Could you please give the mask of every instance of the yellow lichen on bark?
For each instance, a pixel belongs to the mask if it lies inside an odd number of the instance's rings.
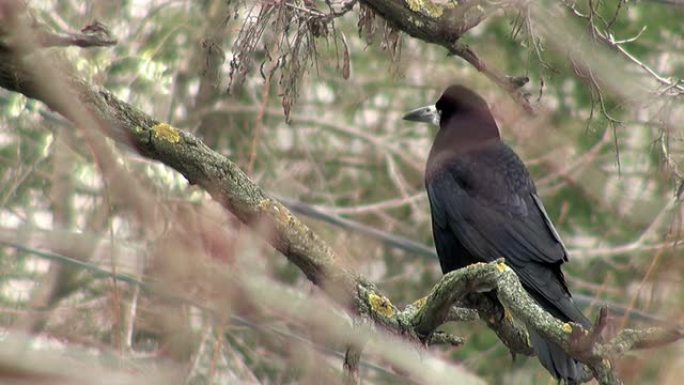
[[[376,313],[388,318],[394,316],[395,312],[394,307],[389,300],[385,297],[371,292],[368,296],[368,301],[370,305],[372,310]]]
[[[407,0],[406,2],[410,10],[414,12],[418,12],[420,10],[422,1],[420,0]]]
[[[416,307],[418,309],[422,308],[425,304],[427,300],[427,296],[425,296],[413,302],[412,305]]]
[[[508,309],[504,309],[504,316],[507,321],[512,322],[513,322],[513,317],[511,313]]]
[[[426,14],[434,18],[437,18],[442,16],[443,12],[444,12],[443,7],[428,0],[424,1],[424,10]]]
[[[266,198],[261,200],[258,204],[259,209],[263,212],[269,212],[269,211],[275,214],[280,214],[280,210],[279,209],[273,200],[269,198]]]
[[[603,361],[604,367],[605,365],[608,369],[612,369],[612,366],[610,360],[606,358],[604,358]]]
[[[171,143],[179,143],[181,139],[181,136],[178,130],[172,126],[166,123],[160,123],[151,128],[153,132],[155,138],[165,140]]]
[[[572,333],[573,328],[572,327],[569,323],[564,323],[562,326],[563,333],[564,332],[568,334]]]
[[[276,217],[279,222],[285,225],[292,225],[295,220],[295,217],[291,215],[287,209],[277,202],[269,198],[265,198],[259,202],[258,206],[262,213],[271,215],[272,217]]]
[[[497,269],[499,272],[503,272],[507,270],[508,268],[508,266],[504,263],[506,262],[498,262],[496,265]]]
[[[420,12],[424,14],[433,18],[437,18],[441,16],[444,11],[442,6],[434,3],[429,0],[406,0],[406,3],[410,10],[414,12]]]

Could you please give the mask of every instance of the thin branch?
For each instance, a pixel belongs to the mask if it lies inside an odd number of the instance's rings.
[[[109,29],[103,24],[97,21],[90,24],[83,28],[78,32],[57,32],[51,31],[43,24],[39,24],[34,21],[30,24],[34,29],[36,41],[39,46],[44,48],[55,47],[59,47],[76,46],[84,48],[113,46],[117,44],[117,39],[115,39]],[[11,50],[17,50],[15,44],[22,44],[18,41],[6,40],[0,30],[0,48]]]
[[[434,258],[436,261],[437,255],[433,248],[402,237],[387,233],[367,225],[344,218],[326,213],[308,204],[291,199],[278,196],[278,199],[287,207],[294,212],[312,218],[326,222],[333,225],[377,240],[388,246],[401,249],[409,253],[428,258]]]
[[[344,385],[360,385],[361,381],[359,367],[360,360],[361,354],[361,349],[355,345],[351,345],[346,348],[343,365],[344,373],[343,381]]]
[[[648,328],[643,330],[627,329],[623,330],[620,334],[607,344],[604,348],[616,356],[620,356],[632,350],[639,349],[644,349],[657,347],[669,344],[678,341],[684,337],[684,329],[679,329]]]
[[[465,343],[465,339],[442,331],[436,331],[430,335],[430,336],[426,341],[426,345],[430,346],[437,345],[446,345],[456,347],[463,345]]]
[[[323,212],[335,215],[348,215],[365,214],[369,212],[381,211],[403,207],[409,204],[426,199],[426,196],[423,192],[404,197],[389,199],[372,203],[350,206],[324,206],[318,205],[312,206],[316,209]]]
[[[72,33],[51,33],[43,30],[38,36],[39,40],[43,47],[53,47],[76,46],[84,48],[112,46],[117,44],[117,39],[115,39],[107,27],[102,23],[95,21],[95,22],[81,29],[80,32]]]
[[[225,60],[225,53],[222,47],[222,42],[226,38],[227,24],[227,6],[222,2],[217,2],[215,6],[208,6],[206,17],[207,21],[201,42],[196,50],[195,55],[197,55],[201,64],[199,72],[199,76],[200,82],[198,91],[195,98],[195,108],[201,111],[206,108],[208,110],[212,103],[220,96],[221,84],[221,67]],[[207,123],[203,121],[200,126]]]
[[[510,94],[513,99],[528,113],[533,113],[534,109],[529,102],[526,94],[519,89],[527,82],[526,78],[512,77],[503,74],[492,65],[486,63],[469,47],[459,41],[461,36],[484,20],[496,11],[512,6],[516,1],[495,3],[479,0],[458,3],[436,4],[429,0],[424,1],[410,2],[399,0],[361,0],[361,3],[369,7],[398,29],[414,37],[429,43],[437,44],[446,48],[451,55],[459,56]]]
[[[484,62],[475,52],[475,51],[465,44],[456,42],[448,48],[451,54],[461,57],[499,86],[509,93],[509,94],[528,114],[534,114],[534,109],[528,99],[528,95],[520,89],[530,80],[526,77],[512,77],[504,75],[492,66]]]
[[[613,34],[609,32],[609,27],[605,31],[600,29],[593,23],[591,19],[594,13],[591,9],[587,15],[577,10],[574,3],[563,1],[562,3],[566,6],[571,13],[580,18],[587,20],[591,29],[592,35],[595,39],[618,52],[625,58],[638,66],[658,82],[670,89],[676,90],[678,95],[684,93],[684,85],[680,84],[680,80],[675,80],[670,77],[666,77],[661,75],[627,51],[623,46],[624,43],[632,42],[639,38],[644,31],[646,27],[643,27],[634,37],[620,40],[616,40]],[[622,2],[618,2],[620,7]]]

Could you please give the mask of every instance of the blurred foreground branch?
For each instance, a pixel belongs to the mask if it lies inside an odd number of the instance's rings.
[[[158,161],[180,172],[191,184],[199,186],[239,219],[263,235],[270,244],[284,255],[329,296],[358,317],[373,320],[375,324],[395,334],[424,343],[460,343],[457,339],[434,331],[449,319],[452,306],[468,302],[468,295],[496,290],[499,299],[513,317],[558,344],[575,357],[586,364],[601,384],[617,384],[609,360],[633,348],[656,346],[681,339],[682,331],[657,328],[637,331],[625,330],[608,344],[599,343],[598,333],[604,326],[605,317],[599,320],[594,330],[585,330],[581,326],[561,322],[542,310],[525,292],[514,273],[502,261],[475,265],[446,274],[434,287],[427,297],[401,310],[394,305],[366,279],[342,265],[336,252],[277,200],[271,197],[229,159],[206,146],[195,136],[156,119],[119,99],[108,90],[96,87],[81,79],[62,58],[39,50],[40,44],[32,28],[15,15],[7,12],[0,21],[0,28],[13,34],[3,36],[6,49],[0,51],[0,86],[41,101],[68,119],[91,140],[103,133],[121,144],[133,149],[142,156]],[[487,322],[512,351],[524,354],[531,353],[524,330],[514,324],[506,317],[488,317]],[[100,158],[100,167],[106,167],[108,158]],[[352,355],[348,363],[352,368],[357,359]],[[503,333],[502,328],[512,328],[513,333]],[[510,335],[517,336],[517,340],[506,340]],[[153,202],[137,202],[143,207]]]

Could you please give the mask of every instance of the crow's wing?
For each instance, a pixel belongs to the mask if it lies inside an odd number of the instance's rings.
[[[567,259],[565,248],[547,216],[523,164],[510,150],[506,149],[508,162],[500,163],[465,160],[445,168],[434,174],[426,183],[433,219],[433,229],[436,246],[443,267],[453,265],[461,266],[476,261],[489,262],[503,257],[519,276],[523,284],[540,303],[545,308],[561,319],[582,322],[587,320],[572,303],[560,266]],[[462,256],[446,250],[456,245],[468,252]],[[467,258],[454,263],[453,258]],[[485,159],[492,159],[491,154]]]

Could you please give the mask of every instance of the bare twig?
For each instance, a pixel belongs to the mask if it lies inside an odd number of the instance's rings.
[[[361,349],[354,345],[347,346],[345,353],[343,367],[345,373],[343,381],[345,385],[360,385],[361,381],[359,369],[359,366],[361,354]]]
[[[56,32],[52,31],[45,25],[32,21],[30,24],[35,35],[36,44],[42,48],[76,46],[84,48],[113,46],[117,44],[117,41],[105,25],[96,21],[77,32]],[[7,39],[0,29],[0,49],[14,50],[18,49],[17,44],[23,44],[21,40]]]
[[[471,48],[461,42],[456,42],[448,48],[451,54],[461,57],[476,68],[480,72],[487,76],[491,80],[510,94],[513,99],[527,112],[531,114],[534,113],[534,109],[529,102],[527,94],[520,88],[530,80],[525,77],[521,78],[505,76],[493,67],[485,63]]]
[[[529,102],[526,94],[520,90],[521,86],[521,78],[507,76],[498,71],[493,65],[485,63],[471,48],[459,41],[461,36],[484,20],[497,9],[505,8],[516,2],[502,2],[495,4],[480,0],[461,3],[436,4],[430,1],[422,2],[415,2],[416,7],[409,6],[407,2],[396,0],[361,0],[361,2],[372,9],[403,32],[427,42],[443,46],[453,55],[461,57],[500,87],[507,91],[516,102],[528,113],[533,113],[534,109]],[[524,86],[526,80],[522,82]]]
[[[684,86],[677,80],[667,77],[661,75],[626,50],[622,44],[633,42],[639,38],[646,28],[645,26],[633,37],[625,39],[617,40],[610,31],[610,27],[614,21],[609,22],[604,30],[600,29],[592,20],[594,11],[590,10],[587,14],[580,12],[573,3],[563,1],[562,3],[568,8],[570,12],[576,16],[586,20],[589,24],[593,37],[607,46],[619,52],[622,56],[642,69],[654,79],[669,89],[674,90],[678,94],[684,93]],[[616,12],[621,8],[622,1],[619,1]]]
[[[40,44],[44,47],[53,47],[76,46],[84,48],[95,47],[102,47],[116,45],[117,41],[106,26],[99,22],[95,22],[83,28],[80,32],[72,33],[73,32],[61,33],[49,32],[41,29],[37,37]]]
[[[325,206],[316,205],[315,208],[326,213],[337,215],[349,215],[364,214],[370,212],[379,211],[397,208],[419,201],[426,199],[426,195],[423,193],[417,193],[409,196],[391,199],[372,203],[346,207]]]

